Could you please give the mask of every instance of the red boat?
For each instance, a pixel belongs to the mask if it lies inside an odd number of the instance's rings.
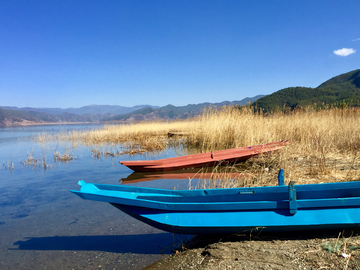
[[[266,153],[281,149],[285,145],[289,144],[290,140],[286,140],[282,141],[264,144],[218,151],[197,154],[178,157],[156,160],[127,161],[120,161],[121,164],[124,165],[137,172],[143,172],[166,171],[183,169],[205,167],[213,166],[221,164],[233,164],[247,160],[262,153]]]

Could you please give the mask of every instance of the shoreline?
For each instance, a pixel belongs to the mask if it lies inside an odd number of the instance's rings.
[[[28,121],[26,122],[21,122],[21,124],[0,125],[0,128],[18,127],[31,126],[39,126],[56,125],[75,125],[80,124],[78,125],[87,124],[105,124],[102,122],[42,122],[40,123]]]
[[[1,124],[0,122],[0,128],[18,127],[29,126],[37,126],[56,125],[73,125],[80,124],[78,125],[85,124],[90,124],[88,125],[95,124],[112,125],[121,124],[134,123],[138,123],[138,121],[110,121],[104,122],[100,121],[94,122],[39,122],[25,121],[20,122],[11,122],[11,124]],[[9,123],[9,121],[8,121],[4,123]]]

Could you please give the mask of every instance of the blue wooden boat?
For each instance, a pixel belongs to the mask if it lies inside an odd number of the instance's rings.
[[[71,191],[84,199],[106,202],[135,218],[159,229],[170,232],[188,234],[221,233],[235,233],[259,229],[266,231],[283,231],[329,229],[343,229],[360,227],[360,181],[317,184],[295,185],[293,181],[287,186],[283,185],[266,187],[259,187],[220,189],[176,190],[169,190],[117,185],[94,184],[80,181],[81,191]],[[282,184],[283,180],[278,182]]]

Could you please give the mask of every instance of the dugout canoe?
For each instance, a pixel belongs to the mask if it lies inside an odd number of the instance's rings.
[[[220,233],[236,233],[260,229],[270,232],[330,229],[347,229],[360,227],[360,181],[316,184],[296,185],[292,181],[288,186],[282,185],[276,186],[221,189],[179,190],[169,190],[118,185],[93,184],[80,181],[81,191],[71,191],[84,199],[106,202],[138,220],[162,230],[174,233],[191,234]]]
[[[288,140],[281,141],[257,145],[210,152],[184,156],[164,159],[156,160],[125,161],[120,161],[120,164],[124,165],[136,172],[153,172],[177,170],[192,168],[215,166],[219,164],[232,164],[245,161],[262,153],[266,153],[278,150],[291,142]]]

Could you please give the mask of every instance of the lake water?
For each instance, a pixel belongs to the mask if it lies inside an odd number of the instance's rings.
[[[122,184],[119,180],[127,177],[132,174],[131,170],[119,164],[120,160],[162,158],[176,156],[176,152],[170,149],[157,156],[120,156],[112,158],[101,157],[97,159],[92,156],[92,148],[80,146],[74,148],[71,144],[52,142],[40,144],[33,139],[40,134],[57,134],[65,131],[98,128],[94,125],[58,125],[54,126],[39,126],[8,128],[0,128],[0,269],[140,269],[170,254],[171,249],[182,240],[177,236],[154,228],[132,218],[106,203],[83,200],[70,192],[70,190],[79,190],[78,180],[95,183]],[[188,180],[167,179],[142,182],[131,182],[130,185],[173,189],[175,186],[180,189],[187,188]],[[62,154],[66,152],[75,158],[69,162],[55,162],[53,156],[55,150]],[[22,163],[29,160],[28,154],[37,159],[36,166]],[[44,170],[44,157],[48,168]]]

